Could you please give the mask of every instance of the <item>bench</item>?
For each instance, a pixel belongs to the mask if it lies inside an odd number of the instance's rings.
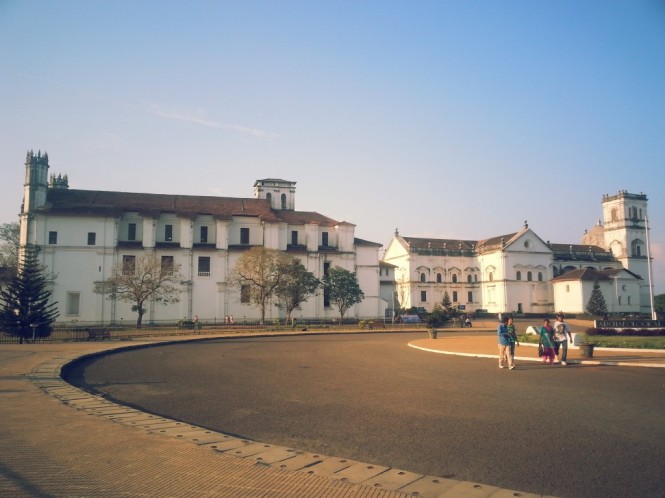
[[[99,340],[110,339],[110,331],[105,328],[89,328],[85,330],[87,330],[88,334],[88,340]]]

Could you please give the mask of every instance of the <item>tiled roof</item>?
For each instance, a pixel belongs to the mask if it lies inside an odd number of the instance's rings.
[[[308,224],[312,223],[321,225],[322,226],[326,226],[333,227],[339,224],[339,222],[333,219],[327,217],[316,212],[281,210],[275,210],[274,213],[276,217],[280,220],[292,225]]]
[[[403,240],[408,244],[411,249],[444,249],[455,250],[460,249],[460,244],[462,250],[472,250],[476,243],[476,241],[468,240],[444,239],[425,238],[407,237],[403,237]]]
[[[365,240],[363,239],[358,238],[354,238],[354,245],[361,246],[371,246],[382,247],[382,244]]]
[[[506,245],[521,232],[514,232],[516,233],[507,234],[498,236],[483,240],[477,242],[477,248],[479,253],[483,253],[492,251],[500,248],[504,245]]]
[[[49,189],[46,204],[39,210],[53,214],[102,215],[116,216],[126,212],[138,212],[144,215],[157,215],[161,213],[172,213],[186,217],[194,217],[198,215],[211,215],[218,219],[230,219],[234,216],[253,216],[265,221],[273,222],[282,221],[293,224],[316,223],[323,226],[336,226],[337,221],[315,212],[308,212],[281,210],[272,210],[268,201],[263,199],[160,194],[64,189]]]
[[[586,252],[603,253],[608,252],[601,247],[594,245],[568,244],[550,243],[550,246],[553,251],[560,252],[568,251],[581,252]]]
[[[591,268],[583,268],[569,271],[552,279],[553,282],[570,281],[610,281],[618,272],[625,272],[639,279],[640,277],[626,269],[614,269],[598,270]]]

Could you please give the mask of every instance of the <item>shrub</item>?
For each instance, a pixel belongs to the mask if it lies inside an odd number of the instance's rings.
[[[657,336],[665,336],[665,328],[639,329],[622,329],[622,330],[602,328],[587,328],[585,332],[587,336],[648,336],[652,337]]]

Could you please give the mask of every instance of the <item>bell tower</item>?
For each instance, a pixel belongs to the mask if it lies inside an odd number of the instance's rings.
[[[295,210],[295,186],[296,182],[278,179],[264,179],[255,181],[254,188],[254,196],[259,199],[265,199],[269,200],[272,209],[279,210]]]
[[[602,201],[604,224],[604,236],[605,248],[610,251],[621,263],[624,268],[636,274],[642,278],[640,301],[642,311],[648,313],[649,303],[649,283],[647,247],[647,196],[642,193],[636,195],[623,190],[614,195],[604,195]]]
[[[24,196],[22,210],[22,214],[31,213],[46,203],[48,187],[48,172],[49,166],[47,153],[42,154],[40,150],[36,155],[32,150],[26,154],[25,171]]]

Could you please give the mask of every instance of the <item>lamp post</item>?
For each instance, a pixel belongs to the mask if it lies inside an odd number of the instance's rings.
[[[36,333],[36,329],[38,326],[38,324],[36,323],[31,323],[30,326],[32,329],[32,341],[33,345],[35,343]]]
[[[650,254],[649,232],[648,219],[649,217],[645,216],[645,229],[646,237],[647,259],[648,270],[649,290],[650,302],[651,316],[652,320],[656,320],[657,318],[654,305],[654,299],[652,277],[652,264]]]

